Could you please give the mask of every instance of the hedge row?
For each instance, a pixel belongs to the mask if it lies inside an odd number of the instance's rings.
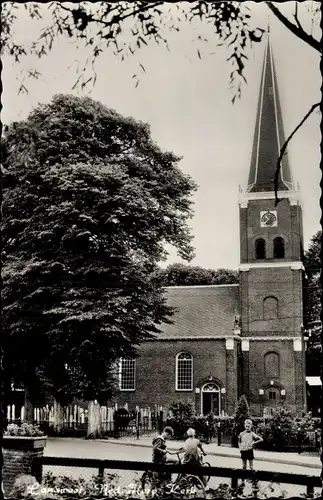
[[[285,449],[289,447],[295,447],[301,444],[313,444],[318,443],[320,439],[320,429],[321,423],[320,418],[312,417],[311,412],[301,417],[295,417],[288,406],[282,406],[274,409],[271,417],[266,418],[262,417],[252,417],[253,425],[253,430],[263,438],[263,442],[260,447],[267,450],[276,449]],[[237,446],[237,438],[239,434],[243,429],[245,418],[250,418],[250,413],[245,401],[238,406],[234,416],[219,417],[211,414],[206,416],[196,416],[190,403],[180,401],[172,404],[166,421],[166,425],[170,425],[174,429],[175,439],[185,439],[187,429],[191,427],[195,429],[196,433],[199,438],[209,439],[216,436],[220,432],[222,437],[226,436],[226,443],[231,442],[232,446]],[[315,431],[318,437],[315,439]]]

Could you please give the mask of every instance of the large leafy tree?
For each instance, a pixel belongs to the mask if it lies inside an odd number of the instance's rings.
[[[322,236],[321,230],[316,233],[312,237],[307,251],[305,255],[304,263],[306,272],[305,291],[304,296],[305,300],[304,315],[305,316],[304,325],[309,337],[307,356],[308,360],[307,365],[307,375],[319,375],[322,363],[322,350],[320,337],[322,333],[321,314],[321,283],[320,278],[321,270]]]
[[[238,273],[234,271],[223,269],[213,270],[215,269],[208,269],[198,266],[192,266],[181,263],[174,263],[159,271],[158,274],[162,280],[165,286],[179,286],[202,285],[208,285],[227,284],[238,283]]]
[[[179,158],[170,152],[164,152],[153,142],[148,125],[125,117],[89,98],[79,98],[68,95],[58,95],[48,104],[38,106],[25,121],[14,123],[7,128],[4,142],[2,226],[3,248],[3,311],[4,359],[8,383],[12,380],[23,383],[35,393],[43,386],[60,402],[73,395],[88,399],[107,399],[114,391],[113,372],[118,357],[136,355],[137,346],[143,341],[158,333],[158,325],[170,318],[171,310],[164,302],[162,284],[156,275],[157,264],[165,257],[164,243],[174,245],[183,259],[192,257],[191,237],[186,223],[191,214],[191,194],[196,184],[178,168]]]

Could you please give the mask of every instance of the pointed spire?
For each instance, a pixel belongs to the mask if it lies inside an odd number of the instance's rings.
[[[266,192],[274,191],[274,178],[277,162],[281,148],[285,141],[280,102],[272,52],[269,40],[270,27],[268,22],[268,34],[265,51],[261,80],[253,145],[247,192]],[[282,166],[278,184],[278,189],[284,191],[293,189],[293,183],[289,166],[287,154],[282,161]]]

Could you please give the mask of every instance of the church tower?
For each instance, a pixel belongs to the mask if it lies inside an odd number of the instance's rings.
[[[246,190],[240,193],[239,205],[240,217],[240,300],[241,326],[242,391],[248,398],[253,415],[261,415],[284,401],[298,414],[306,409],[305,372],[305,359],[303,335],[303,306],[302,289],[303,267],[303,244],[302,209],[299,190],[295,188],[292,177],[287,154],[283,158],[278,183],[278,197],[281,201],[275,206],[274,178],[280,150],[285,141],[279,95],[272,51],[268,35],[265,50],[248,182]]]

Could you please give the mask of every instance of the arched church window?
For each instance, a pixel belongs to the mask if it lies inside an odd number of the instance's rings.
[[[278,301],[275,297],[269,296],[271,297],[266,297],[263,302],[263,316],[264,320],[274,319],[278,318]]]
[[[283,238],[279,237],[278,237],[274,239],[274,258],[284,258],[285,256],[285,243]]]
[[[121,358],[119,365],[119,387],[121,391],[135,391],[136,366],[136,360],[132,358]]]
[[[266,244],[264,239],[260,238],[256,240],[255,245],[255,249],[256,259],[265,259],[266,257]]]
[[[269,352],[265,354],[264,359],[264,369],[266,378],[275,379],[279,379],[279,354],[275,352]]]
[[[183,352],[176,355],[176,390],[191,391],[193,388],[193,356],[189,353]]]

